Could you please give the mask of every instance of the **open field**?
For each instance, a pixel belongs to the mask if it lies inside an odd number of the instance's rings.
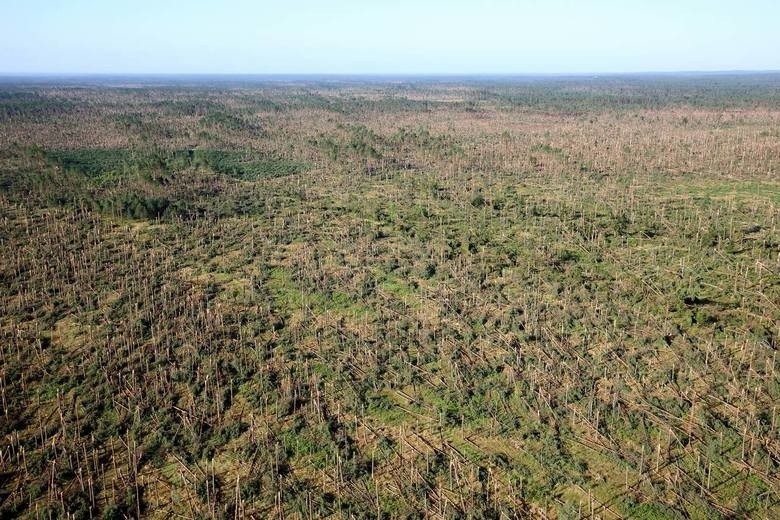
[[[3,80],[0,93],[0,516],[35,518],[211,517],[232,518],[780,518],[780,74],[579,78],[313,78],[208,80]]]

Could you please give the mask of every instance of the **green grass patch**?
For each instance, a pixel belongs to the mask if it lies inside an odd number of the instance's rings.
[[[718,182],[687,184],[680,184],[675,187],[677,191],[699,197],[714,198],[732,198],[744,200],[753,200],[757,198],[764,199],[776,205],[780,205],[780,184],[771,182],[751,181],[716,181]]]

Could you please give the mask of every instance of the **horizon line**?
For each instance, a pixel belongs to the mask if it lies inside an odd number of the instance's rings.
[[[0,78],[36,78],[67,77],[71,78],[88,77],[210,77],[331,77],[337,78],[342,77],[477,77],[481,76],[504,77],[604,76],[647,75],[716,75],[739,74],[780,74],[780,69],[721,69],[705,70],[691,69],[683,70],[591,71],[525,72],[420,72],[36,72],[12,72],[0,71]]]

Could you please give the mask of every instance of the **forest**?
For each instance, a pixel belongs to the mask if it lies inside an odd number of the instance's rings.
[[[690,519],[780,518],[780,74],[578,76],[566,77],[4,78],[0,90],[0,518],[199,518]]]

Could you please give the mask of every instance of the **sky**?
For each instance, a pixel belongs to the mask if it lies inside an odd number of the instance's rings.
[[[171,74],[194,73],[251,74],[510,74],[780,70],[780,0],[446,0],[267,0],[0,0],[0,74],[60,73],[81,74],[106,73]]]

